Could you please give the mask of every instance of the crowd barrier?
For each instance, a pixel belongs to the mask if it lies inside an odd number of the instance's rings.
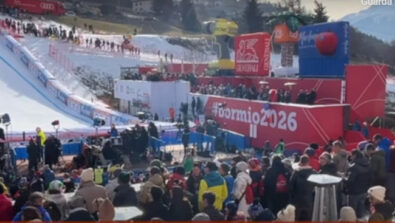
[[[76,118],[85,122],[92,123],[93,119],[98,117],[106,120],[106,123],[123,124],[130,124],[138,121],[137,118],[129,115],[114,111],[107,108],[96,105],[91,102],[76,95],[63,86],[38,60],[27,48],[22,45],[5,31],[0,28],[0,36],[8,49],[23,63],[30,72],[42,85],[47,92],[43,93],[35,85],[35,83],[28,83],[31,85],[53,104],[60,109],[67,113],[71,114]],[[22,78],[29,82],[29,80],[23,77],[23,74],[20,74]],[[53,98],[47,98],[48,92]],[[56,103],[51,99],[56,97]],[[57,106],[59,101],[63,106]]]
[[[218,135],[223,135],[224,137],[224,142],[225,146],[229,146],[230,147],[234,146],[237,147],[238,150],[245,150],[246,148],[250,148],[250,143],[249,138],[241,134],[231,131],[223,129],[219,129]]]
[[[155,152],[159,152],[161,147],[169,145],[176,145],[183,144],[182,142],[182,138],[183,132],[181,131],[165,131],[159,139],[152,137],[151,137],[150,141],[150,145],[151,145]],[[215,143],[216,137],[196,132],[190,132],[189,135],[189,144],[192,144],[197,146],[198,147],[207,149],[211,153],[215,153],[216,151],[216,147]]]
[[[63,144],[62,147],[62,155],[77,155],[81,153],[82,149],[82,145],[83,144],[74,142],[75,143],[71,143]],[[28,155],[26,146],[19,146],[14,148],[15,153],[17,161],[18,160],[23,160],[28,159]]]

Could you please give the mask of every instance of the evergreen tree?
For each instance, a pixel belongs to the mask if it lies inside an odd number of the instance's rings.
[[[152,11],[153,11],[155,16],[159,17],[166,20],[172,15],[174,7],[173,0],[152,0]]]
[[[184,29],[190,31],[198,32],[201,28],[200,23],[198,20],[194,4],[193,3],[191,0],[182,0],[179,7],[181,16],[181,21]]]
[[[315,6],[314,11],[314,14],[315,12],[313,22],[316,23],[322,23],[327,22],[329,17],[328,18],[327,13],[324,5],[316,0],[314,2]]]
[[[296,14],[304,14],[305,12],[305,8],[302,6],[301,1],[302,0],[282,0],[282,7],[284,7],[288,9],[288,11],[289,11]]]
[[[263,21],[262,14],[258,7],[257,1],[255,0],[248,0],[247,5],[247,6],[245,9],[244,14],[243,16],[248,28],[248,32],[255,32],[262,31],[263,29]]]

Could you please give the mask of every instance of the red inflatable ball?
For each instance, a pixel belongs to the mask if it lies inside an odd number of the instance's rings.
[[[333,55],[335,54],[338,43],[338,38],[335,32],[324,32],[319,34],[318,34],[315,39],[315,41],[316,47],[321,54],[327,56]]]

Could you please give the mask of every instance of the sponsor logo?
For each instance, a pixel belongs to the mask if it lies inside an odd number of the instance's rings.
[[[258,41],[258,39],[248,39],[246,40],[241,40],[239,43],[238,49],[236,53],[236,59],[238,63],[259,63],[259,58],[255,49],[255,46]]]
[[[54,6],[52,3],[42,2],[41,1],[40,6],[41,8],[47,10],[54,10],[55,7]]]
[[[267,127],[279,129],[293,132],[297,130],[298,124],[296,120],[297,116],[296,112],[291,112],[288,114],[284,111],[278,111],[271,109],[266,110],[262,108],[259,112],[252,110],[250,106],[246,109],[241,109],[231,108],[226,105],[216,102],[214,102],[212,106],[212,112],[213,116],[221,119],[225,119],[229,120],[243,123],[250,124],[250,137],[257,137],[256,128],[258,126]]]

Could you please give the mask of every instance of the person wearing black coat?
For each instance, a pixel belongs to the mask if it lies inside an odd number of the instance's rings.
[[[327,152],[325,152],[320,155],[319,160],[320,167],[319,174],[326,174],[334,176],[338,176],[337,172],[337,168],[335,164],[332,162],[331,155]]]
[[[119,207],[136,206],[137,204],[137,197],[136,193],[134,189],[130,184],[130,174],[125,172],[123,172],[119,174],[118,179],[119,186],[115,188],[114,192],[115,194],[113,201],[114,208],[115,207]]]
[[[45,164],[49,165],[49,166],[52,170],[52,167],[55,163],[55,166],[58,162],[59,157],[61,154],[61,144],[59,139],[58,139],[54,136],[49,136],[44,143],[45,145]]]
[[[40,149],[32,138],[29,140],[29,144],[27,147],[28,160],[29,162],[28,166],[29,170],[32,170],[37,171],[38,169],[38,165],[40,158]]]
[[[311,221],[311,215],[313,211],[313,191],[314,187],[312,183],[307,180],[310,175],[316,173],[310,165],[309,167],[309,158],[307,155],[303,155],[290,180],[291,200],[292,204],[294,204],[296,208],[295,215],[295,221]]]
[[[172,197],[169,212],[169,219],[172,221],[189,221],[191,220],[193,216],[193,212],[191,204],[184,196],[184,193],[182,188],[178,186],[174,186],[172,190],[171,197]]]
[[[273,211],[274,214],[286,207],[289,203],[289,192],[279,192],[276,190],[278,177],[282,174],[286,178],[288,186],[289,184],[290,173],[286,169],[279,156],[274,156],[272,160],[272,166],[268,170],[265,177],[264,182],[264,207],[266,207]]]
[[[369,189],[372,178],[369,168],[369,160],[366,158],[364,156],[360,150],[354,149],[351,154],[351,160],[353,163],[348,170],[346,174],[346,178],[344,182],[345,192],[348,196],[348,202],[349,206],[355,210],[357,218],[363,217],[366,212],[364,202],[367,195],[366,192]]]
[[[77,221],[82,222],[86,222],[95,221],[94,217],[89,213],[85,206],[85,201],[83,197],[76,195],[77,196],[73,196],[68,202],[68,203],[70,210],[69,215],[67,219],[64,220],[66,221],[73,222]]]
[[[165,205],[163,201],[163,197],[164,193],[161,188],[157,186],[153,186],[151,189],[151,194],[153,201],[148,203],[145,207],[144,211],[144,215],[142,218],[142,220],[148,221],[152,219],[153,218],[159,218],[165,221],[169,219],[168,216],[169,209],[167,205]]]

